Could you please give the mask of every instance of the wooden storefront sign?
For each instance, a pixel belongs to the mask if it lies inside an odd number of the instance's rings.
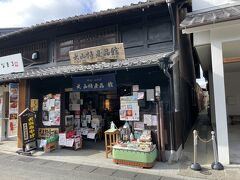
[[[53,136],[57,134],[59,134],[59,128],[38,128],[38,138],[47,138],[51,136]]]
[[[113,44],[110,44],[81,49],[79,50],[70,51],[69,53],[71,64],[93,64],[93,63],[109,61],[114,60],[125,60],[125,53],[123,43],[117,43]]]
[[[23,150],[25,152],[26,145],[31,143],[32,142],[36,142],[37,135],[36,131],[35,114],[35,113],[31,111],[28,108],[24,110],[19,116],[21,120],[22,132]],[[32,150],[33,149],[28,149],[28,151]],[[35,145],[34,150],[36,147]]]

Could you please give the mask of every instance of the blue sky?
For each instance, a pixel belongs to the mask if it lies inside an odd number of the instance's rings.
[[[51,20],[57,19],[83,14],[89,13],[97,11],[104,10],[111,8],[120,7],[124,5],[128,5],[132,3],[136,3],[140,1],[147,1],[145,0],[42,0],[38,1],[34,0],[0,0],[0,28],[15,27],[24,27],[29,26],[43,22]]]

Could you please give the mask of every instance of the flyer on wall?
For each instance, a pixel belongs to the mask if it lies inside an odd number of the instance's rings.
[[[60,94],[48,94],[43,97],[42,110],[43,108],[42,121],[44,126],[59,126],[60,124]]]
[[[9,118],[8,131],[8,135],[9,137],[13,137],[17,136],[17,132],[18,118],[18,113],[19,95],[19,84],[17,83],[10,83],[9,86]]]
[[[139,109],[137,96],[124,96],[120,97],[120,109],[119,113],[120,115],[120,120],[133,121],[139,121]]]

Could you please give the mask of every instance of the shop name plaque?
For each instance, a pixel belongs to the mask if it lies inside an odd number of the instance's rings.
[[[98,62],[102,62],[116,60],[124,60],[125,58],[125,53],[123,43],[116,43],[114,44],[110,44],[81,49],[79,50],[70,51],[69,53],[70,59],[71,64],[83,64],[81,65],[88,64],[93,64]]]

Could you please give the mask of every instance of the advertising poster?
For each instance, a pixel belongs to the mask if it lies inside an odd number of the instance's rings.
[[[60,98],[60,94],[54,94],[56,95],[50,94],[49,94],[45,96],[44,95],[42,107],[43,111],[42,121],[44,126],[59,126],[60,124],[60,103],[61,105]]]
[[[9,137],[13,137],[17,136],[17,131],[18,117],[18,113],[19,95],[19,84],[17,83],[10,83],[9,86],[9,118],[8,131],[8,135]]]
[[[122,96],[124,97],[120,97],[120,101],[121,105],[120,103],[121,106],[119,114],[120,114],[120,120],[131,121],[139,121],[139,111],[138,100],[136,96]]]
[[[134,130],[144,130],[144,122],[134,122]]]

